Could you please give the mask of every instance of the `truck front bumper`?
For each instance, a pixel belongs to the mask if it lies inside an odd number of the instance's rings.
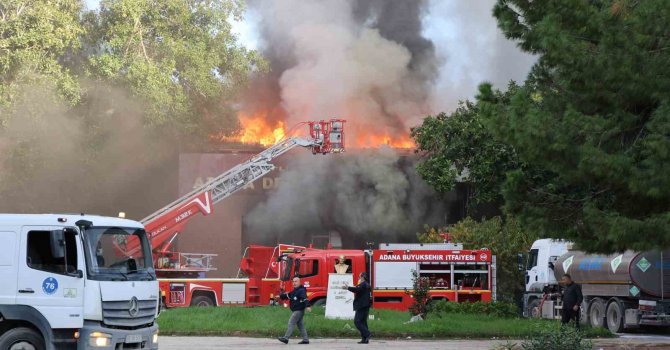
[[[99,322],[85,321],[83,327],[80,331],[80,335],[78,349],[123,350],[129,349],[154,350],[158,350],[158,341],[154,342],[154,336],[158,331],[158,325],[155,323],[150,327],[128,330],[103,327]]]

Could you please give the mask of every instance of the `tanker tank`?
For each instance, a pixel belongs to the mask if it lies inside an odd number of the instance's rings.
[[[563,255],[555,262],[554,271],[555,276],[558,281],[565,273],[569,273],[575,282],[582,285],[626,285],[631,297],[638,297],[644,294],[654,297],[670,298],[670,251],[649,251],[641,253],[629,251],[608,255],[599,255],[589,254],[579,251],[570,251]]]

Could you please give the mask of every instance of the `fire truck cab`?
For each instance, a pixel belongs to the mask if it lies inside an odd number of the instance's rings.
[[[336,272],[335,267],[342,257],[347,267],[346,273],[350,273],[356,276],[364,271],[369,271],[369,267],[367,262],[369,262],[368,253],[362,250],[348,250],[330,249],[326,250],[316,249],[306,249],[302,251],[281,256],[282,266],[280,279],[284,282],[291,280],[294,277],[300,277],[303,284],[307,290],[307,295],[313,305],[321,305],[325,304],[327,292],[329,274]]]

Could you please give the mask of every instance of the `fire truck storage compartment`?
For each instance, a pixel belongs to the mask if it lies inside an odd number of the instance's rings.
[[[454,280],[451,285],[458,287],[453,289],[488,289],[488,264],[479,262],[474,263],[468,262],[469,263],[454,264]]]
[[[185,284],[183,283],[170,283],[169,290],[169,303],[174,304],[184,305],[185,303]]]
[[[412,274],[413,270],[417,270],[418,267],[416,262],[375,262],[374,287],[378,289],[413,289]]]
[[[222,289],[222,304],[244,304],[246,301],[246,284],[238,282],[223,282]]]

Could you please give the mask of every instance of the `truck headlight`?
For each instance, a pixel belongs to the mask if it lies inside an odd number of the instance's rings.
[[[94,332],[90,334],[89,343],[91,346],[96,347],[106,347],[110,345],[111,343],[111,335],[106,333],[98,332]]]
[[[153,334],[152,339],[153,344],[157,344],[158,342],[158,334],[159,334],[158,330]]]

